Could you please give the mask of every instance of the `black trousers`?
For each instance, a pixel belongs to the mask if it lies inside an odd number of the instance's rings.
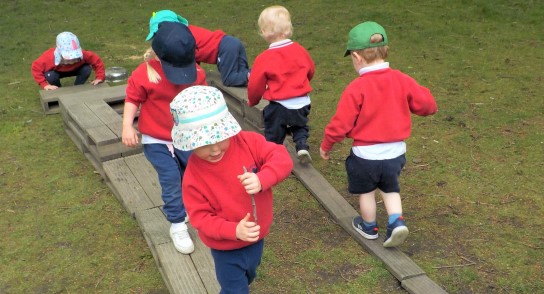
[[[296,147],[296,151],[303,150],[310,150],[307,141],[309,136],[308,115],[310,114],[311,106],[310,104],[299,109],[289,109],[277,102],[271,101],[263,110],[264,125],[265,131],[265,137],[267,141],[274,142],[278,144],[282,144],[287,134],[291,134]]]

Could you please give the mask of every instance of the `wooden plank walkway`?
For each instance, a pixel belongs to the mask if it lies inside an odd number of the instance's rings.
[[[103,165],[106,176],[106,182],[116,196],[119,201],[129,213],[135,217],[154,257],[158,268],[162,275],[166,285],[171,293],[218,293],[220,288],[216,280],[213,260],[208,249],[200,240],[194,229],[188,224],[190,234],[195,244],[195,251],[190,255],[181,254],[176,251],[169,236],[169,223],[166,219],[162,209],[161,191],[156,172],[141,152],[140,154],[128,156],[104,162]]]
[[[95,86],[91,84],[86,84],[75,86],[67,86],[59,88],[55,90],[43,90],[43,89],[39,91],[40,99],[41,104],[45,114],[55,114],[60,112],[59,97],[60,96],[67,94],[82,93],[90,90],[94,90],[98,88],[109,87],[109,84],[105,83],[101,83]]]
[[[124,103],[124,85],[74,93],[67,92],[58,97],[61,112],[66,132],[79,149],[93,164],[122,205],[137,221],[153,255],[167,287],[171,293],[217,293],[220,289],[215,277],[213,261],[209,250],[199,239],[194,229],[189,225],[189,232],[195,242],[195,252],[190,255],[184,255],[177,252],[172,244],[169,235],[169,224],[162,210],[163,203],[160,194],[160,188],[156,172],[141,152],[141,148],[132,149],[122,146],[121,137],[122,107]],[[363,248],[384,262],[387,269],[401,282],[401,286],[410,293],[446,293],[443,289],[427,277],[426,273],[401,251],[394,248],[383,248],[383,238],[376,240],[367,240],[354,231],[351,225],[352,217],[358,213],[326,180],[312,165],[299,165],[292,145],[286,143],[295,164],[293,173],[324,207],[342,228],[348,232]],[[248,108],[246,88],[223,87],[217,72],[208,72],[208,83],[222,91],[230,111],[244,129],[262,133],[264,129],[262,121],[262,109],[268,104],[264,100],[256,107]]]
[[[425,272],[400,250],[395,248],[387,248],[383,247],[383,236],[376,240],[367,240],[355,231],[352,226],[352,218],[359,214],[328,182],[311,164],[305,165],[301,165],[298,161],[294,147],[286,139],[286,144],[294,163],[293,173],[299,180],[313,195],[331,215],[342,228],[347,232],[364,248],[379,259],[383,261],[387,269],[401,282],[401,286],[410,293],[418,294],[437,293],[445,293],[447,292],[429,278],[427,277]],[[247,106],[247,92],[246,88],[235,88],[227,87],[222,84],[218,75],[214,73],[207,75],[211,85],[220,89],[223,93],[229,105],[234,105],[237,103],[228,100],[236,99],[246,107],[242,107],[243,121],[262,121],[262,108],[267,105],[261,102],[252,112]],[[259,130],[264,129],[264,126],[259,125]],[[252,127],[258,124],[252,123]]]

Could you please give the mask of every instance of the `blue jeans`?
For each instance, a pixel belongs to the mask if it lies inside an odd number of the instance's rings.
[[[221,288],[220,294],[240,294],[249,293],[249,286],[256,277],[257,269],[261,261],[264,245],[264,240],[261,240],[253,244],[239,249],[231,250],[219,250],[211,249],[211,253],[214,260],[217,278]]]
[[[153,165],[158,175],[159,181],[161,188],[161,196],[164,203],[163,210],[166,215],[167,220],[171,223],[179,223],[184,221],[187,214],[182,198],[182,188],[181,184],[184,173],[191,151],[182,151],[174,148],[174,154],[171,153],[166,144],[143,144],[144,154],[149,162]]]
[[[246,86],[248,81],[247,75],[249,70],[246,52],[244,47],[240,40],[234,37],[226,35],[222,39],[219,45],[217,67],[221,75],[222,83],[226,86]]]
[[[76,70],[69,72],[59,72],[51,70],[45,73],[45,77],[47,81],[51,85],[55,85],[53,86],[61,87],[60,79],[67,77],[76,76],[75,80],[74,85],[80,85],[85,83],[88,79],[91,73],[92,69],[89,64],[84,64]]]

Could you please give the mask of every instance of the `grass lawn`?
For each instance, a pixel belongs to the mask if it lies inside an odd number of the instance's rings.
[[[54,46],[56,34],[70,30],[78,36],[83,48],[97,52],[108,66],[122,66],[131,71],[140,63],[147,46],[148,21],[152,11],[170,9],[186,17],[190,23],[212,29],[220,29],[244,41],[250,62],[268,46],[257,33],[256,21],[262,9],[273,4],[283,5],[291,11],[294,28],[293,39],[307,48],[316,63],[316,73],[313,81],[310,147],[315,166],[340,193],[357,208],[357,200],[348,194],[343,162],[349,151],[350,140],[337,145],[328,163],[320,159],[318,153],[323,130],[332,115],[343,88],[357,76],[349,58],[343,58],[348,30],[362,21],[375,20],[384,26],[390,39],[390,66],[410,75],[433,91],[440,111],[430,118],[413,117],[413,134],[408,140],[407,165],[401,177],[403,205],[411,236],[400,248],[427,272],[428,276],[451,293],[536,293],[544,289],[544,204],[542,191],[544,163],[544,1],[450,1],[442,0],[420,1],[160,1],[47,1],[27,0],[1,2],[0,86],[0,293],[168,293],[136,221],[127,214],[102,179],[65,133],[60,115],[44,115],[39,99],[39,90],[30,73],[30,65],[44,50]],[[265,247],[265,253],[258,277],[252,287],[253,293],[405,293],[382,263],[366,252],[339,227],[312,196],[293,176],[275,189],[275,222]],[[380,202],[379,223],[385,223],[386,215]]]

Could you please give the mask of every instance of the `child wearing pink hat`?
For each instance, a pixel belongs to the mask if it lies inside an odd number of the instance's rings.
[[[60,78],[75,76],[76,77],[74,85],[80,85],[85,83],[94,69],[96,78],[90,83],[96,85],[105,81],[105,71],[104,64],[99,56],[94,52],[82,49],[77,36],[70,32],[63,32],[57,35],[56,42],[56,46],[47,50],[37,59],[32,63],[31,72],[36,82],[45,90],[54,90],[61,86]]]

